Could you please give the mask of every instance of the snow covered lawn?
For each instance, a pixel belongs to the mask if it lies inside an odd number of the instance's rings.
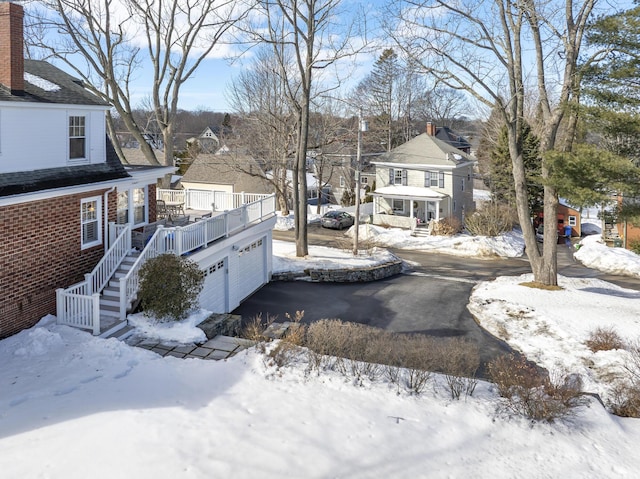
[[[222,362],[166,357],[113,340],[97,339],[83,332],[54,324],[51,316],[35,327],[0,342],[0,469],[6,478],[162,478],[166,477],[305,478],[384,478],[635,477],[640,466],[636,448],[640,438],[640,420],[613,417],[594,400],[567,423],[531,424],[522,418],[508,418],[497,412],[500,401],[490,383],[481,382],[472,398],[454,402],[436,383],[419,397],[398,391],[383,381],[358,386],[336,373],[309,376],[301,364],[279,370],[265,365],[264,357],[251,349]],[[508,341],[544,366],[584,374],[588,390],[606,394],[601,372],[617,368],[622,352],[589,353],[582,340],[596,325],[613,326],[625,337],[637,337],[640,331],[637,315],[639,294],[595,280],[561,280],[564,291],[548,292],[517,285],[527,276],[480,284],[472,297],[471,306],[484,325],[494,332],[509,331]]]
[[[440,386],[438,376],[421,396],[411,396],[382,381],[357,385],[336,373],[308,374],[301,363],[278,370],[266,365],[265,357],[251,348],[224,362],[166,357],[114,340],[98,339],[76,329],[55,325],[55,318],[47,317],[36,327],[0,341],[0,477],[23,479],[208,478],[414,478],[636,478],[640,467],[640,420],[612,416],[594,399],[569,421],[553,424],[531,423],[521,418],[507,418],[500,410],[500,399],[491,384],[481,381],[472,397],[454,402]],[[621,372],[625,351],[590,352],[583,342],[597,326],[614,327],[625,340],[640,337],[640,293],[597,280],[560,278],[561,291],[542,291],[518,284],[531,279],[528,275],[478,284],[469,306],[482,325],[549,370],[582,374],[586,390],[608,398],[607,380]],[[294,258],[291,244],[274,242],[274,270],[295,272],[312,266],[325,268],[385,262],[393,257],[381,249],[365,259],[327,248],[311,247],[307,259]],[[521,241],[515,232],[492,243],[476,239],[433,237],[438,250],[475,255],[484,248],[496,255],[517,256]],[[165,338],[198,338],[197,317],[175,329],[162,327],[161,331],[141,319],[137,324],[143,334]],[[401,243],[409,247],[414,240],[393,231],[394,247]],[[368,228],[368,233],[384,240],[386,232]],[[585,242],[581,255],[589,256],[591,246]],[[624,260],[637,266],[637,256]],[[424,242],[415,249],[430,248]]]

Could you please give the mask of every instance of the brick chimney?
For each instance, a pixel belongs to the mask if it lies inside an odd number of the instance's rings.
[[[435,136],[436,134],[436,128],[435,124],[431,122],[427,122],[426,127],[426,131],[427,135],[431,136]]]
[[[0,2],[0,84],[10,91],[12,94],[21,95],[24,93],[24,83],[23,18],[23,7],[19,5],[9,2]]]

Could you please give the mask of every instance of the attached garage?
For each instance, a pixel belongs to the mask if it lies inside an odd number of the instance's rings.
[[[271,276],[272,260],[272,229],[275,222],[275,218],[260,223],[216,243],[191,255],[190,259],[196,262],[205,275],[204,286],[199,299],[200,307],[216,313],[228,313],[238,307],[240,303],[261,287],[269,282]]]

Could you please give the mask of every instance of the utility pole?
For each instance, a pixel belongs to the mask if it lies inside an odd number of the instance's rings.
[[[353,255],[358,256],[359,229],[360,219],[360,200],[361,180],[360,176],[361,170],[362,144],[362,133],[368,131],[368,123],[363,120],[362,113],[362,109],[360,107],[358,117],[357,148],[355,178],[355,217],[354,228],[355,226],[354,236]]]

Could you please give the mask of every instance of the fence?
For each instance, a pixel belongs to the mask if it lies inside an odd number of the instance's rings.
[[[254,203],[274,195],[262,194],[239,192],[241,193],[231,193],[223,191],[188,189],[179,190],[167,189],[157,189],[156,199],[163,200],[169,203],[183,203],[186,209],[213,211],[228,211],[236,209],[246,204]]]

